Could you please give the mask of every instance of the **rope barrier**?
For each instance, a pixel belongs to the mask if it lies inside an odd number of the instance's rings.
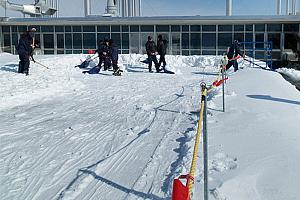
[[[202,90],[201,99],[200,114],[198,122],[196,137],[195,142],[193,156],[192,162],[189,175],[192,177],[194,177],[195,172],[196,168],[197,154],[199,146],[200,139],[201,133],[201,124],[203,120],[204,104],[204,98],[206,97],[207,93],[206,85],[205,84],[201,84]],[[194,183],[195,182],[191,181],[189,183],[189,192],[190,196],[192,195],[192,191]]]

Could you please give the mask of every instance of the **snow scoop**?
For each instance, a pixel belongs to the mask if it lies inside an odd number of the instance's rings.
[[[227,80],[228,80],[228,77],[225,78],[220,80],[217,80],[213,82],[213,86],[217,87],[221,85],[221,84]]]
[[[190,181],[194,181],[193,177],[189,175],[182,175],[178,177],[180,178],[174,180],[173,185],[172,200],[189,200],[191,199],[189,189],[189,185]],[[187,183],[184,185],[181,180],[182,180]]]

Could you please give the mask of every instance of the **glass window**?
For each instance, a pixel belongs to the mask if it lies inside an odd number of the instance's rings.
[[[56,35],[57,39],[57,48],[64,48],[64,34],[58,34]]]
[[[131,33],[130,36],[130,47],[131,53],[139,53],[139,33]]]
[[[47,55],[53,55],[54,54],[54,50],[44,50],[44,54]]]
[[[111,38],[110,37],[110,33],[98,33],[97,36],[97,41],[98,43],[101,39],[103,42],[103,40]]]
[[[18,26],[18,32],[20,32],[21,33],[26,31],[27,30],[27,26]]]
[[[187,56],[189,56],[189,50],[182,50],[182,55]]]
[[[82,34],[80,33],[74,33],[73,36],[73,48],[76,49],[82,49]]]
[[[201,49],[201,34],[199,33],[192,33],[190,34],[191,40],[191,49]]]
[[[202,55],[216,55],[216,51],[214,50],[203,50],[202,53]]]
[[[96,38],[96,34],[94,33],[84,33],[83,36],[83,48],[86,49],[96,49],[96,43],[97,45]]]
[[[10,31],[10,26],[2,26],[2,32],[5,33],[9,33]]]
[[[264,34],[262,33],[260,34],[255,34],[255,36],[256,48],[264,48],[264,43],[263,45],[264,39]]]
[[[52,26],[41,26],[41,31],[44,32],[54,32],[54,27]]]
[[[97,26],[97,31],[100,32],[110,32],[110,26],[108,25],[104,25],[102,26]]]
[[[15,45],[15,47],[18,43],[18,34],[16,33],[12,33],[12,45]]]
[[[10,34],[4,34],[4,47],[10,47],[11,45],[11,43]]]
[[[129,32],[129,28],[128,25],[122,25],[122,32]]]
[[[278,33],[269,33],[268,36],[268,41],[272,41],[273,49],[280,49],[280,35],[282,34]]]
[[[64,50],[57,50],[57,54],[64,54]]]
[[[65,32],[71,32],[71,26],[65,26]]]
[[[154,32],[154,26],[152,25],[141,25],[141,32]]]
[[[298,32],[299,30],[299,24],[284,24],[284,32]]]
[[[66,52],[65,50],[66,54],[72,54],[72,50],[66,50]]]
[[[70,49],[72,49],[72,35],[70,34],[65,34],[65,48]]]
[[[191,55],[201,55],[201,50],[191,50]]]
[[[234,25],[234,30],[235,32],[239,32],[240,30],[240,32],[244,31],[244,25]]]
[[[221,32],[231,32],[232,30],[232,25],[218,25],[218,31]]]
[[[17,32],[17,26],[11,26],[12,33],[13,32]]]
[[[265,30],[265,24],[256,24],[255,27],[255,31],[258,32],[264,32]]]
[[[215,49],[216,47],[216,34],[214,33],[203,33],[202,36],[202,44],[203,48],[210,48]]]
[[[74,26],[72,27],[73,31],[74,32],[82,32],[82,27],[80,26]]]
[[[297,49],[297,35],[292,33],[285,33],[284,36],[285,34],[284,38],[285,36],[284,47],[286,49],[293,49],[291,50],[296,51]]]
[[[95,26],[83,26],[83,32],[95,32]]]
[[[45,48],[54,48],[54,34],[43,34],[44,49]]]
[[[120,32],[121,30],[119,25],[112,25],[111,28],[111,32]]]
[[[232,34],[230,33],[219,33],[218,36],[218,48],[224,49],[230,46],[232,42]]]
[[[203,25],[202,27],[202,31],[205,32],[211,32],[209,31],[215,32],[216,30],[216,26],[214,25]]]
[[[268,24],[267,26],[267,30],[271,32],[271,31],[276,32],[281,32],[281,24]]]
[[[245,25],[246,32],[247,31],[253,31],[253,25],[251,24],[247,25],[249,24]]]
[[[64,26],[55,26],[55,32],[64,32]]]
[[[122,49],[129,49],[129,34],[127,33],[122,33]]]
[[[182,32],[188,32],[189,30],[189,25],[182,25]]]
[[[182,49],[189,49],[189,34],[187,33],[182,33]]]
[[[172,33],[172,54],[175,55],[180,55],[180,33]]]
[[[246,33],[245,36],[245,47],[249,49],[252,49],[253,47],[253,34],[251,33]]]
[[[238,40],[240,42],[244,42],[245,41],[244,38],[244,33],[234,33],[234,40]]]
[[[137,25],[131,25],[130,28],[130,32],[139,32],[139,26]]]
[[[169,25],[157,25],[156,27],[156,31],[159,32],[169,32]]]
[[[120,33],[112,33],[111,36],[112,41],[113,40],[115,45],[119,48],[121,48],[121,37]]]
[[[171,31],[174,32],[180,32],[180,25],[172,25],[171,27]]]
[[[201,30],[201,26],[199,25],[191,25],[190,28],[191,31],[194,32],[200,32]]]

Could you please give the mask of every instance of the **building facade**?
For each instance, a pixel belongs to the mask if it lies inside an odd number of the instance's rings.
[[[86,53],[91,49],[96,49],[98,41],[108,38],[112,38],[118,46],[121,54],[136,53],[145,53],[145,44],[149,35],[156,39],[159,34],[168,40],[168,54],[175,55],[222,55],[230,44],[236,39],[243,43],[243,49],[248,56],[264,56],[266,52],[265,42],[272,42],[272,59],[279,59],[283,51],[297,49],[298,38],[300,33],[300,16],[231,16],[209,17],[196,16],[184,17],[128,17],[126,18],[91,16],[83,18],[6,18],[0,19],[0,47],[3,52],[15,53],[15,47],[21,34],[28,29],[33,27],[37,29],[35,38],[39,40],[41,44],[40,54],[75,54]]]

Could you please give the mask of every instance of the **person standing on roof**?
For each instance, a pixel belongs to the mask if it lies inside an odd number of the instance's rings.
[[[35,63],[35,60],[33,59],[34,41],[34,32],[37,30],[34,28],[31,29],[26,31],[22,34],[20,38],[17,46],[16,49],[18,53],[20,61],[19,64],[18,73],[24,73],[27,75],[29,75],[30,60],[30,56]]]
[[[234,71],[235,73],[238,69],[238,61],[237,63],[238,55],[245,57],[244,56],[241,51],[240,48],[238,41],[239,40],[234,40],[230,47],[229,48],[228,53],[227,51],[228,64],[227,64],[225,69],[227,70],[232,66],[234,67]]]
[[[150,73],[154,72],[152,70],[152,62],[154,62],[156,70],[156,72],[157,72],[161,71],[159,69],[159,65],[156,57],[157,53],[157,51],[156,46],[154,41],[153,41],[151,36],[148,36],[148,40],[145,45],[149,63],[148,65],[149,71]]]

